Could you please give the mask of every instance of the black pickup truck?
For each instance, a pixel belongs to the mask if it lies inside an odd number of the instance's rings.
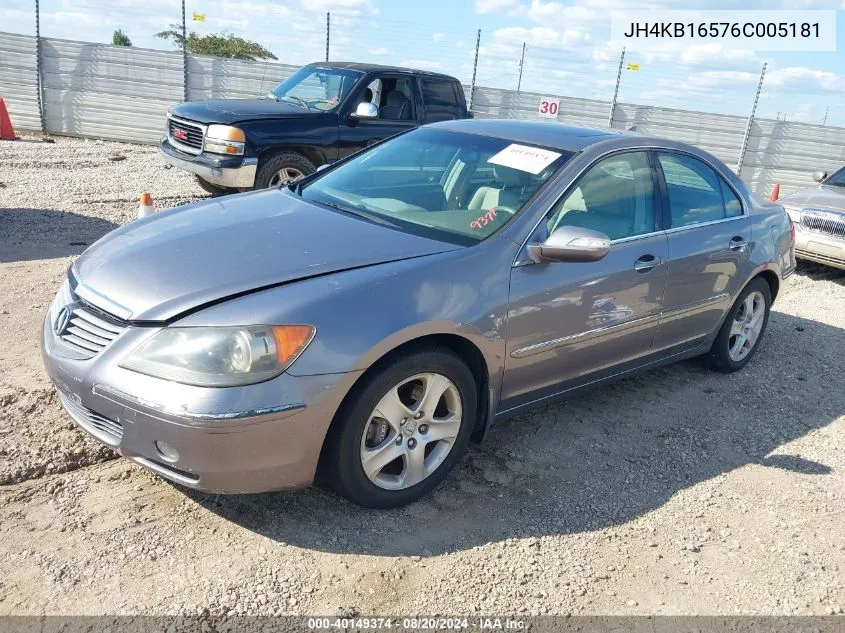
[[[302,67],[263,98],[186,102],[173,107],[168,113],[166,134],[160,141],[160,151],[169,164],[195,174],[202,188],[213,193],[268,187],[295,180],[378,141],[412,127],[431,122],[469,117],[463,89],[459,81],[451,76],[418,70],[357,63],[316,63]]]

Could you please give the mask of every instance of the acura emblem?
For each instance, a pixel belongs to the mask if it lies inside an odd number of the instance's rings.
[[[71,313],[68,307],[63,307],[59,313],[54,323],[54,331],[57,336],[61,336],[65,331],[70,321]]]

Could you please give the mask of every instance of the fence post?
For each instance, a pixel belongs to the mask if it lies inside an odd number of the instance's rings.
[[[524,62],[526,46],[526,44],[524,41],[522,49],[522,53],[519,64],[519,76],[518,81],[517,92],[519,92],[521,87],[521,82],[523,71]]]
[[[326,46],[325,61],[327,62],[329,61],[330,39],[330,12],[327,12],[326,19]]]
[[[35,20],[36,42],[36,56],[37,100],[41,132],[42,134],[46,134],[46,130],[43,101],[43,76],[41,46],[40,25],[40,11],[39,0],[35,0]]]
[[[481,29],[477,29],[477,37],[472,77],[470,89],[470,95],[468,109],[471,110],[473,102],[476,79],[478,61],[479,55],[480,43]]]
[[[737,176],[741,177],[740,174],[747,149],[748,144],[753,121],[758,103],[767,66],[767,63],[763,63],[761,72],[753,105],[752,110],[748,119],[738,160],[736,170]]]
[[[185,0],[182,0],[181,4],[182,14],[182,39],[183,77],[183,100],[187,102],[189,98],[188,71],[188,55],[187,46],[188,44],[186,32],[186,13]]]
[[[621,75],[625,56],[625,48],[623,47],[620,57],[620,59],[615,87],[610,109],[608,124],[608,128],[613,128],[613,121],[621,79]]]

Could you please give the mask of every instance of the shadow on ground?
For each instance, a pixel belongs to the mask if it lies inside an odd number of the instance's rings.
[[[119,226],[107,220],[59,210],[20,208],[0,208],[0,263],[17,262],[57,258],[77,255],[81,253],[91,244],[104,235]]]
[[[743,467],[759,468],[763,480],[772,476],[768,469],[787,470],[791,476],[818,477],[832,472],[830,468],[783,446],[845,415],[845,392],[831,389],[830,376],[842,376],[845,363],[841,356],[818,354],[820,346],[845,350],[845,330],[773,311],[766,336],[754,359],[743,371],[730,375],[715,373],[697,359],[655,370],[520,416],[494,427],[483,446],[474,448],[433,495],[402,509],[381,512],[358,508],[323,490],[243,496],[222,496],[187,492],[192,498],[230,521],[281,542],[319,550],[384,555],[429,555],[465,549],[506,538],[585,532],[622,524],[659,507],[683,489]]]
[[[813,262],[802,260],[798,260],[797,273],[816,281],[831,281],[841,285],[845,286],[845,271]]]

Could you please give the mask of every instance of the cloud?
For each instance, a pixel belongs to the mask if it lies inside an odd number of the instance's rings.
[[[768,88],[795,88],[806,87],[818,90],[845,90],[845,79],[834,72],[818,70],[805,67],[788,67],[781,69],[775,69],[768,73],[763,84]]]
[[[408,59],[401,62],[399,65],[404,67],[428,70],[440,70],[443,66],[442,62],[424,59]]]
[[[388,50],[387,48],[381,47],[377,48],[369,49],[368,52],[370,55],[379,56],[387,55],[389,51]]]
[[[475,0],[474,5],[475,12],[481,14],[499,14],[504,13],[511,16],[520,14],[525,12],[527,8],[517,0]]]
[[[432,38],[435,42],[439,42],[443,40],[446,37],[444,33],[438,32],[436,32],[432,34]]]

